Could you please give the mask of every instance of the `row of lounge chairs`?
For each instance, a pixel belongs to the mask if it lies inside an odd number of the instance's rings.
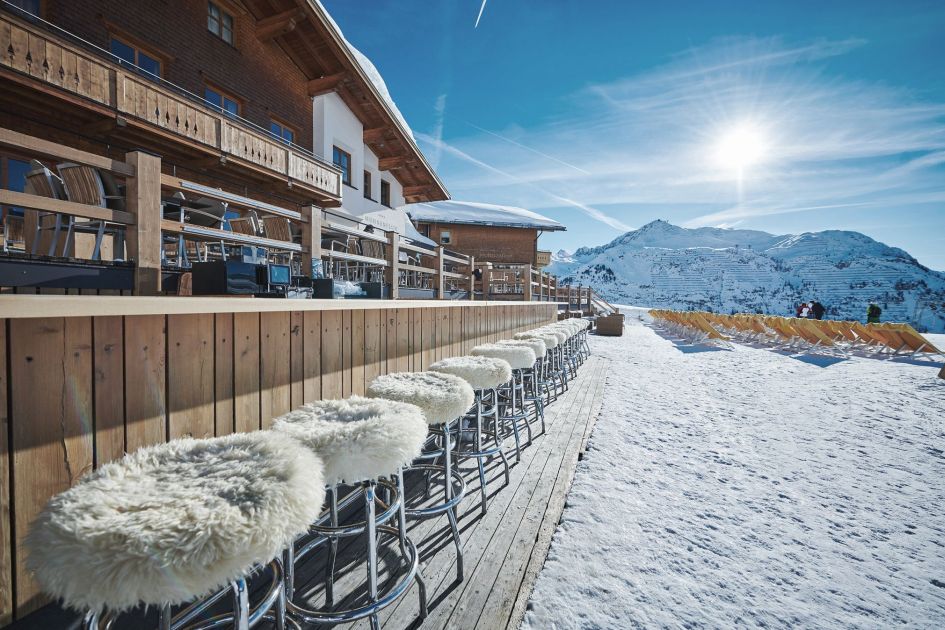
[[[741,314],[729,315],[700,311],[688,312],[654,309],[649,312],[661,324],[669,327],[675,332],[695,342],[728,342],[733,340],[770,345],[798,351],[828,350],[843,353],[852,350],[864,350],[872,353],[890,355],[910,355],[914,357],[945,356],[936,346],[907,323],[875,323],[865,324],[855,321],[820,320],[757,314]]]

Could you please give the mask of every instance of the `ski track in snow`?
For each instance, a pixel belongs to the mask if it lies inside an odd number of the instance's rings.
[[[737,345],[731,351],[677,345],[630,318],[622,338],[592,338],[592,352],[611,360],[602,410],[534,592],[522,628],[757,627],[879,628],[905,624],[922,628],[945,628],[945,380],[935,378],[939,368],[863,358],[831,363]]]

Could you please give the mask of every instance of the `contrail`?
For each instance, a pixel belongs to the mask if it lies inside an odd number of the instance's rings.
[[[574,165],[525,145],[506,137],[478,126],[473,123],[467,121],[467,124],[480,131],[486,133],[504,141],[548,159],[556,162],[562,165],[587,175],[592,175],[592,173]]]
[[[478,28],[487,0],[483,0],[476,21],[474,28]]]

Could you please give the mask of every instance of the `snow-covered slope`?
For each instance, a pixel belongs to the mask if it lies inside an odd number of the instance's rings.
[[[868,303],[877,302],[883,309],[883,320],[908,322],[924,331],[945,332],[945,273],[929,270],[901,249],[888,246],[855,231],[829,231],[780,236],[758,231],[711,228],[687,229],[656,220],[601,247],[578,249],[573,256],[554,261],[549,270],[567,283],[591,285],[608,301],[680,309],[708,309],[721,312],[743,311],[790,315],[799,301],[818,300],[828,308],[828,317],[863,320]]]

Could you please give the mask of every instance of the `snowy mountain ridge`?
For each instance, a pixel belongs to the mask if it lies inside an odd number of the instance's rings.
[[[876,301],[883,309],[883,321],[905,321],[924,331],[945,332],[945,273],[928,269],[903,250],[883,244],[859,232],[835,230],[788,235],[775,235],[760,231],[711,228],[688,229],[659,220],[622,235],[605,245],[591,248],[582,247],[569,256],[556,255],[550,268],[565,283],[591,285],[610,302],[680,309],[708,309],[719,312],[741,311],[791,315],[797,303],[816,299],[825,305],[830,318],[863,320],[868,303]]]

